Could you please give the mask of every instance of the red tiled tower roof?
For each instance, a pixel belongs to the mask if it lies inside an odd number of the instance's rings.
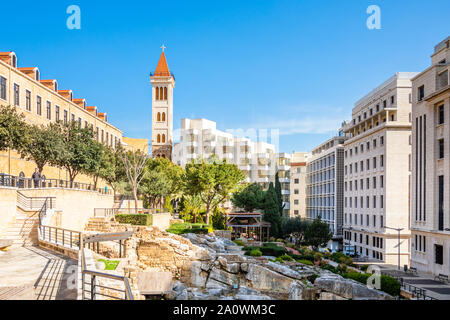
[[[160,58],[155,71],[154,76],[162,76],[167,77],[171,76],[168,65],[166,60],[164,50],[161,54]]]

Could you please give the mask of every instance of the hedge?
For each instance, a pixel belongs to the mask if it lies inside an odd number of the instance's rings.
[[[153,216],[150,214],[119,214],[115,216],[115,220],[120,223],[122,223],[136,225],[148,226],[152,225],[153,220]]]
[[[251,249],[250,256],[257,257],[262,256],[262,252],[258,249],[253,249],[252,251]]]
[[[287,254],[287,250],[283,247],[281,247],[273,243],[264,243],[262,247],[251,246],[247,246],[242,249],[244,250],[246,255],[250,255],[250,252],[254,249],[259,249],[262,253],[263,255],[268,256],[272,256],[279,257]]]
[[[210,228],[212,227],[204,224],[177,223],[176,223],[171,226],[170,227],[167,231],[168,232],[179,235],[188,233],[203,234],[207,234],[214,231]]]
[[[400,294],[400,284],[397,279],[394,278],[390,276],[385,275],[381,275],[381,291],[383,291],[393,296],[399,296]],[[344,273],[342,276],[345,278],[354,280],[364,284],[367,284],[367,279],[372,275],[365,273],[352,272],[350,273]]]

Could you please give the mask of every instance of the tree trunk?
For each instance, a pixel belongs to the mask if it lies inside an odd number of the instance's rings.
[[[209,225],[210,213],[210,204],[208,203],[206,207],[206,213],[205,211],[206,215],[206,224]]]
[[[94,180],[93,178],[94,182],[94,190],[98,189],[97,188],[98,176],[94,176]]]
[[[137,214],[138,208],[138,202],[137,195],[137,191],[135,186],[133,186],[133,196],[135,203],[135,208]]]

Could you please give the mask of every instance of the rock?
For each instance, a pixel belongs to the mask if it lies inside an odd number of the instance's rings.
[[[175,300],[187,300],[188,298],[188,292],[185,288],[182,292],[175,297]]]
[[[227,265],[227,261],[223,256],[219,256],[217,259],[217,260],[221,266],[225,269],[226,269]]]
[[[294,281],[289,288],[289,300],[304,300],[303,297],[303,292],[305,288],[305,287],[301,282],[297,281]]]
[[[199,261],[192,261],[189,267],[183,273],[183,282],[187,283],[189,286],[198,287],[204,287],[206,283],[207,277],[207,273],[202,270],[202,263]]]
[[[274,299],[266,295],[244,295],[238,294],[234,297],[238,300],[272,300]]]
[[[319,299],[320,300],[346,300],[346,299],[335,294],[327,292],[321,292]]]
[[[317,290],[328,292],[339,296],[347,299],[360,300],[393,300],[393,297],[383,292],[373,289],[369,288],[365,285],[350,279],[344,279],[343,277],[336,275],[332,275],[326,274],[316,279],[314,285]]]
[[[254,264],[249,264],[248,271],[245,278],[249,281],[251,287],[257,290],[266,291],[289,294],[289,289],[291,285],[295,280],[268,269],[262,266]]]
[[[272,262],[271,261],[267,263],[266,266],[270,269],[291,278],[300,280],[304,278],[305,278],[305,276],[300,274],[300,273],[284,265],[282,265],[278,263]]]
[[[253,295],[262,294],[259,291],[249,288],[245,286],[240,286],[242,287],[239,287],[237,294],[244,295]]]
[[[211,289],[215,288],[216,289],[228,290],[231,289],[231,286],[215,280],[209,278],[207,282],[206,283],[206,288]]]
[[[248,272],[249,264],[247,263],[242,263],[241,262],[240,267],[243,273],[244,271],[245,273]]]
[[[226,271],[231,273],[236,274],[238,273],[240,269],[240,265],[237,263],[233,263],[231,264],[227,264],[227,266],[225,268]]]
[[[180,293],[186,289],[186,285],[183,283],[179,281],[176,281],[174,284],[173,289],[175,292]]]
[[[239,282],[238,277],[236,274],[229,273],[224,270],[213,267],[210,273],[209,278],[210,279],[218,281],[228,285],[233,286]]]

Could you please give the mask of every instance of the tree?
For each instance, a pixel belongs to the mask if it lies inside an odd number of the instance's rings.
[[[107,156],[106,146],[95,140],[91,140],[89,143],[88,153],[90,154],[90,160],[87,164],[83,170],[83,172],[93,177],[94,185],[94,189],[97,189],[98,178],[102,175],[102,170],[105,174],[104,170],[109,170],[113,169],[109,166],[113,165],[107,161],[111,160]]]
[[[281,232],[283,236],[283,237],[287,237],[291,236],[295,237],[298,241],[302,241],[304,239],[304,235],[306,231],[306,230],[311,223],[311,222],[305,219],[301,219],[300,217],[297,217],[293,218],[284,218],[281,224]]]
[[[50,123],[48,126],[42,126],[32,125],[28,127],[30,136],[25,146],[22,147],[20,151],[22,157],[30,161],[34,161],[41,174],[46,164],[54,165],[58,165],[58,155],[63,153],[65,148],[62,135],[58,125],[54,123]]]
[[[9,149],[14,149],[20,151],[24,149],[29,142],[30,134],[29,136],[28,126],[25,124],[24,119],[25,118],[23,114],[18,114],[15,107],[7,106],[0,106],[0,152]]]
[[[186,222],[192,222],[197,223],[197,219],[201,217],[201,213],[204,212],[204,204],[198,195],[184,195],[182,198],[180,208],[180,217]]]
[[[227,163],[222,161],[209,163],[203,161],[200,163],[194,163],[192,162],[186,165],[186,171],[184,175],[185,185],[185,192],[190,195],[198,195],[206,207],[206,224],[209,224],[210,214],[215,208],[227,200],[238,185],[245,178],[241,170],[236,165]]]
[[[312,246],[316,251],[318,247],[324,247],[331,239],[333,234],[330,230],[330,228],[328,224],[322,221],[320,216],[314,220],[307,228],[304,235],[304,239],[306,243]]]
[[[146,167],[146,171],[142,183],[141,192],[147,197],[148,203],[150,208],[156,208],[157,204],[162,204],[162,200],[167,194],[170,187],[170,183],[168,179],[164,173],[160,171],[153,170],[149,171]]]
[[[224,214],[220,208],[218,207],[216,207],[212,216],[212,227],[217,230],[226,230],[226,219]]]
[[[126,176],[130,185],[133,197],[135,201],[135,208],[137,212],[138,206],[138,189],[142,180],[144,177],[144,170],[147,159],[147,156],[138,150],[136,151],[130,151],[119,154],[125,170]]]
[[[73,182],[77,175],[82,172],[88,172],[96,165],[93,163],[98,161],[98,155],[95,153],[98,152],[98,146],[94,143],[93,136],[93,132],[91,128],[81,128],[77,122],[72,122],[65,124],[60,122],[56,124],[58,132],[62,137],[62,142],[63,148],[58,149],[56,164],[60,167],[65,168],[68,172],[70,181]]]
[[[231,201],[232,201],[233,205],[239,208],[243,208],[247,212],[252,212],[258,209],[264,209],[264,202],[265,194],[262,188],[259,184],[255,183],[246,186],[244,189],[233,194]]]
[[[283,210],[285,205],[283,203],[283,199],[281,191],[281,184],[279,180],[279,176],[278,171],[275,176],[275,190],[277,198],[278,207],[279,213],[282,218],[283,214]]]
[[[263,220],[271,224],[271,233],[275,236],[279,236],[279,227],[281,218],[279,213],[279,209],[277,196],[272,182],[271,182],[267,191],[265,195]]]

